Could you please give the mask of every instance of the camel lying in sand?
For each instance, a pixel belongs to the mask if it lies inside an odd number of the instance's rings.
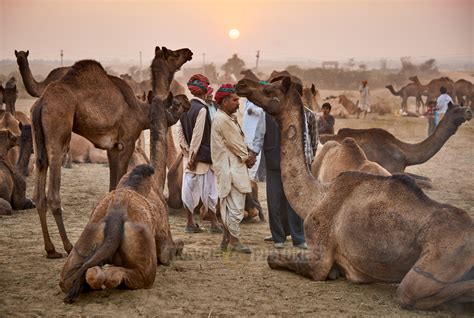
[[[116,189],[107,194],[98,204],[92,213],[89,221],[66,261],[61,274],[60,287],[67,295],[64,302],[72,302],[78,296],[85,282],[93,289],[101,289],[103,285],[108,288],[116,288],[122,285],[130,289],[149,288],[154,284],[157,264],[168,265],[174,256],[181,253],[184,244],[179,240],[173,241],[170,230],[166,203],[162,194],[166,175],[166,132],[170,123],[166,113],[166,107],[171,105],[169,98],[164,102],[157,96],[153,102],[151,114],[151,161],[154,167],[146,164],[135,167],[121,179]],[[174,122],[180,117],[176,116]],[[108,263],[107,267],[101,266]]]
[[[6,160],[8,150],[13,147],[18,145],[18,137],[11,132],[12,131],[2,129],[0,132],[0,215],[10,215],[13,210],[21,210],[34,208],[33,202],[29,199],[25,197],[26,191],[26,186],[25,177],[20,174],[14,165],[11,165],[7,159]],[[24,152],[26,148],[19,149]]]
[[[281,166],[283,187],[289,202],[296,212],[304,219],[305,237],[309,247],[309,253],[287,254],[272,253],[267,257],[270,268],[289,270],[317,281],[326,280],[339,270],[349,281],[359,283],[381,282],[392,283],[400,282],[397,293],[399,303],[405,308],[429,309],[449,301],[470,302],[474,301],[474,222],[467,212],[447,204],[441,204],[427,197],[411,178],[403,175],[381,176],[359,172],[344,172],[326,187],[316,180],[305,166],[303,131],[303,105],[295,84],[287,76],[280,81],[264,87],[252,81],[238,81],[236,90],[240,96],[247,97],[277,119],[281,133]]]
[[[313,175],[319,182],[324,183],[331,182],[344,171],[359,171],[371,173],[379,175],[388,176],[392,175],[387,170],[378,164],[372,161],[369,161],[363,151],[353,138],[345,138],[341,143],[334,141],[330,141],[326,143],[317,154],[312,164],[311,171]]]
[[[375,128],[367,129],[352,129],[348,128],[340,129],[336,135],[320,135],[320,142],[324,143],[330,140],[341,141],[345,138],[350,137],[356,140],[367,156],[369,160],[377,162],[391,173],[403,173],[408,166],[424,163],[436,154],[450,137],[455,134],[459,126],[472,118],[472,112],[470,108],[449,104],[447,112],[436,128],[433,134],[423,141],[414,144],[406,143],[398,139],[390,133],[382,129]],[[413,177],[418,178],[418,176],[411,174]]]

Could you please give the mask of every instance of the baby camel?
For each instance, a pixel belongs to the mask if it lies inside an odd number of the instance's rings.
[[[248,98],[278,120],[281,133],[281,166],[283,187],[289,202],[296,212],[304,219],[305,235],[309,248],[309,254],[300,253],[296,255],[269,254],[268,263],[271,268],[290,270],[318,281],[327,280],[333,268],[339,269],[349,281],[358,283],[381,282],[393,283],[400,282],[397,292],[398,300],[404,308],[429,309],[449,301],[474,302],[474,224],[467,212],[447,204],[441,204],[427,197],[411,178],[404,175],[382,176],[358,172],[345,172],[338,176],[333,182],[326,186],[317,181],[306,168],[303,140],[303,104],[295,84],[287,76],[279,81],[264,87],[255,82],[243,80],[237,84],[238,94]]]

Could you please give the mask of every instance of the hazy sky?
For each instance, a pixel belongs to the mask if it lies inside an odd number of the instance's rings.
[[[143,52],[144,64],[151,60],[156,44],[174,49],[188,47],[195,53],[194,63],[202,63],[202,54],[206,52],[206,60],[223,61],[235,52],[248,61],[254,61],[255,51],[260,50],[262,59],[282,60],[311,59],[346,59],[354,56],[357,60],[385,58],[397,59],[401,56],[411,56],[417,58],[439,57],[466,58],[474,56],[474,0],[373,0],[359,1],[337,0],[328,1],[212,0],[165,1],[140,0],[0,0],[0,59],[14,58],[14,50],[30,50],[30,59],[59,59],[59,51],[63,48],[66,59],[75,60],[86,58],[109,60],[115,58],[123,60],[133,59],[138,60],[139,50]],[[232,28],[240,29],[240,39],[230,40],[227,32]]]

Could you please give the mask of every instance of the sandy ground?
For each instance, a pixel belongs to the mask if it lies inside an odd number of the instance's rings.
[[[182,211],[170,211],[170,218],[173,236],[185,241],[184,255],[167,267],[158,267],[153,288],[146,290],[108,290],[84,294],[73,305],[65,305],[62,301],[63,295],[58,285],[59,274],[66,258],[51,260],[45,258],[42,236],[36,209],[25,211],[17,211],[11,216],[0,216],[0,317],[18,316],[95,315],[125,316],[154,315],[166,316],[185,315],[214,316],[243,315],[285,316],[289,315],[308,316],[322,315],[327,316],[473,316],[474,306],[445,305],[434,311],[407,311],[400,308],[395,300],[396,285],[386,284],[355,285],[343,279],[329,282],[314,282],[290,272],[273,271],[266,265],[266,256],[273,251],[272,245],[262,239],[269,234],[268,223],[253,222],[242,225],[243,242],[248,243],[253,249],[253,255],[222,254],[218,250],[219,234],[184,234],[185,218]],[[409,168],[407,171],[431,177],[435,188],[426,192],[431,198],[463,209],[474,217],[474,165],[473,154],[474,122],[469,122],[461,127],[458,131],[432,159],[424,164]],[[85,164],[74,165],[73,169],[63,169],[61,193],[66,227],[71,241],[75,242],[83,229],[94,206],[107,191],[108,183],[108,168],[103,165]],[[386,129],[405,141],[415,142],[425,138],[427,126],[426,119],[369,116],[366,120],[347,119],[336,121],[336,128],[347,127],[380,127]],[[50,231],[58,251],[64,252],[53,217],[48,215]],[[260,199],[266,211],[265,185],[260,183]],[[17,109],[26,109],[32,104],[32,100],[20,100]],[[28,180],[28,195],[32,196],[33,182],[31,176]],[[286,253],[298,253],[287,241]]]

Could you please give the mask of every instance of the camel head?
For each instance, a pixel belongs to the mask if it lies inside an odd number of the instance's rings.
[[[250,79],[254,81],[260,81],[260,79],[249,69],[248,70],[244,70],[239,73],[245,77],[242,78]]]
[[[15,55],[16,59],[17,57],[17,61],[26,61],[27,63],[27,58],[29,54],[29,50],[28,49],[25,53],[25,51],[18,51],[16,50],[14,51]]]
[[[303,104],[308,108],[313,111],[317,111],[318,109],[317,97],[319,96],[319,93],[316,88],[314,84],[312,84],[311,87],[304,87],[302,93]]]
[[[272,97],[267,96],[263,92],[265,85],[259,83],[259,82],[244,78],[244,79],[240,80],[236,85],[237,95],[241,97],[245,97],[246,98],[257,106],[262,107],[262,105],[269,105],[273,102],[275,102]]]
[[[444,117],[440,123],[443,122],[450,123],[448,124],[453,125],[453,128],[457,129],[460,125],[467,121],[470,121],[472,118],[472,111],[470,107],[465,107],[457,105],[455,105],[450,102],[448,105],[448,109]]]
[[[178,121],[182,114],[190,109],[191,105],[189,100],[187,96],[183,94],[173,96],[173,95],[170,91],[168,96],[163,102],[164,106],[166,110],[166,116],[168,127],[174,125]],[[150,91],[147,98],[149,102],[152,106],[154,102],[158,102],[159,97],[155,97],[152,91]],[[154,107],[153,108],[156,108],[156,104]]]
[[[175,50],[171,50],[164,47],[160,48],[159,46],[156,46],[155,51],[155,57],[152,63],[152,70],[159,66],[161,71],[167,70],[169,72],[174,73],[180,69],[182,65],[191,60],[193,55],[192,51],[186,48]]]
[[[15,112],[15,104],[18,96],[18,92],[17,88],[15,84],[8,84],[8,82],[6,86],[3,90],[3,102],[4,102],[6,106],[6,110],[11,112],[13,115]]]
[[[9,149],[19,145],[19,141],[17,136],[7,129],[3,129],[1,130],[0,131],[0,158],[5,158]]]

